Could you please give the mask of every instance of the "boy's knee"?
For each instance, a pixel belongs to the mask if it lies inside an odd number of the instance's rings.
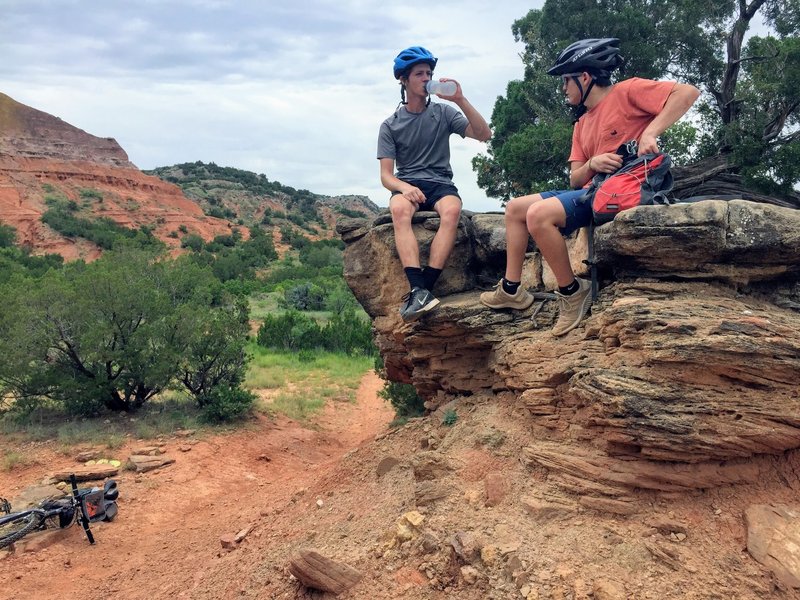
[[[447,224],[457,223],[460,217],[461,211],[461,205],[449,205],[442,208],[439,214],[441,219],[443,223],[449,223]]]
[[[396,202],[390,204],[390,212],[393,222],[410,221],[414,213],[413,207],[410,203]]]
[[[533,194],[533,195],[518,197],[512,199],[506,204],[505,217],[506,222],[525,222],[527,213],[531,207],[536,205],[538,201],[542,199],[540,194]]]
[[[528,207],[525,216],[525,220],[529,230],[532,231],[556,226],[556,221],[557,217],[552,208],[548,203],[535,203]]]

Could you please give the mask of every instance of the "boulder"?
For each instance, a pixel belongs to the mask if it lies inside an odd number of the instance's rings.
[[[505,268],[504,220],[501,214],[463,214],[456,245],[434,293],[442,300],[436,310],[415,323],[403,324],[398,311],[407,283],[395,251],[391,224],[361,220],[359,238],[346,241],[344,273],[349,285],[373,321],[375,336],[389,380],[413,384],[431,411],[462,397],[509,395],[527,417],[534,434],[523,458],[533,468],[547,467],[553,481],[579,496],[618,498],[615,504],[582,499],[582,505],[632,512],[624,498],[637,488],[674,492],[753,481],[774,466],[769,459],[800,446],[800,394],[796,382],[800,359],[800,211],[756,202],[714,200],[692,203],[631,209],[594,232],[600,292],[588,318],[575,330],[557,340],[549,334],[556,315],[552,277],[532,243],[526,258],[522,283],[538,298],[527,311],[490,310],[479,303],[479,293],[498,281]],[[423,263],[439,218],[423,213],[415,217],[414,229],[420,242]],[[576,268],[586,256],[587,236],[585,231],[568,240]]]
[[[306,587],[336,594],[341,593],[351,588],[362,578],[362,574],[357,570],[343,562],[339,562],[327,557],[312,549],[303,549],[291,558],[289,565],[289,571]]]
[[[752,505],[745,512],[745,522],[747,529],[747,549],[754,559],[771,570],[780,581],[790,588],[800,588],[800,508],[786,506]]]

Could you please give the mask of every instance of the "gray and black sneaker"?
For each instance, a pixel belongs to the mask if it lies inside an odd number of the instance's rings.
[[[400,308],[400,314],[404,322],[411,322],[417,320],[425,313],[429,311],[438,305],[439,301],[429,290],[419,287],[415,287],[401,299],[407,302]]]

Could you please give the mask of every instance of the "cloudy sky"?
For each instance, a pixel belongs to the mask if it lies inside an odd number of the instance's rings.
[[[380,185],[375,154],[378,124],[396,108],[400,91],[391,73],[393,57],[408,45],[425,45],[440,59],[436,75],[458,79],[467,98],[489,120],[497,96],[504,94],[508,81],[523,78],[522,45],[514,41],[510,26],[542,1],[437,0],[390,3],[377,0],[300,0],[296,2],[241,0],[0,0],[0,90],[18,101],[54,115],[96,136],[114,137],[140,169],[199,160],[266,174],[269,179],[322,194],[365,194],[380,206],[387,206],[387,194]],[[487,198],[476,184],[470,158],[485,151],[485,143],[451,137],[454,177],[469,210],[500,210],[499,200]]]

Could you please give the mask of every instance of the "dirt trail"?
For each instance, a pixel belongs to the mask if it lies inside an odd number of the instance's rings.
[[[223,553],[219,538],[252,527],[250,535],[257,536],[269,525],[266,515],[273,514],[313,482],[326,477],[342,456],[384,430],[394,414],[388,404],[376,395],[383,383],[372,371],[363,377],[355,403],[332,402],[310,427],[304,427],[288,419],[260,417],[255,425],[231,434],[206,437],[194,441],[178,438],[167,439],[165,450],[177,462],[162,469],[142,474],[123,472],[117,478],[121,490],[119,517],[112,523],[93,526],[97,544],[90,547],[77,526],[56,534],[56,539],[42,548],[20,548],[13,555],[0,550],[0,599],[108,598],[111,594],[122,599],[173,597],[176,582],[185,592],[188,581],[200,582],[206,562]],[[12,498],[18,491],[41,481],[48,471],[76,464],[73,460],[46,446],[36,450],[39,465],[0,474],[0,490]],[[133,442],[113,453],[124,460],[138,444]]]

